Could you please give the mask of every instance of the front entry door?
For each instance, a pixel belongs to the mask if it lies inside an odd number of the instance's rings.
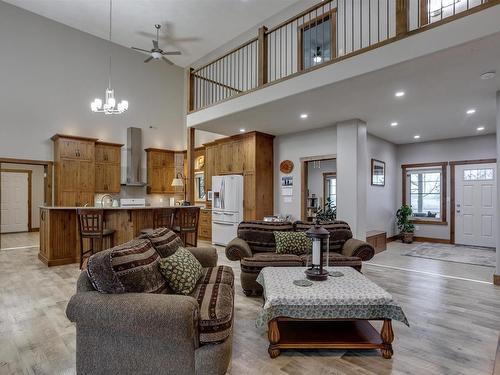
[[[457,165],[455,172],[455,215],[456,219],[455,232],[455,242],[459,244],[477,246],[496,247],[496,235],[495,231],[496,225],[496,164],[491,163],[489,164]]]
[[[28,231],[28,216],[29,202],[28,204],[29,194],[28,182],[29,180],[28,173],[20,172],[1,172],[1,233],[22,232]]]

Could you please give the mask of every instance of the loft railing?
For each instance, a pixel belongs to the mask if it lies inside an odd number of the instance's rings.
[[[494,5],[500,4],[500,0],[325,0],[290,19],[270,29],[263,27],[259,28],[257,37],[232,50],[221,57],[196,69],[190,69],[189,80],[188,108],[190,112],[196,111],[280,81],[356,55],[478,11]]]

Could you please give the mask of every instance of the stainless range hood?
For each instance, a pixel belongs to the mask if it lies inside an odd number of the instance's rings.
[[[143,151],[142,140],[142,129],[133,127],[129,127],[127,130],[127,169],[126,186],[143,186],[147,185],[142,181],[141,175],[142,167],[142,155]]]

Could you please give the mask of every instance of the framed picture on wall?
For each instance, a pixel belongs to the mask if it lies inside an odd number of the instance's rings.
[[[385,186],[385,162],[379,160],[373,159],[371,159],[371,185],[376,186]]]

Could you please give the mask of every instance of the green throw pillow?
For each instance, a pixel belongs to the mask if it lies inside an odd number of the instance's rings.
[[[275,231],[276,253],[279,254],[288,254],[301,255],[306,254],[310,252],[312,248],[312,242],[310,238],[308,238],[305,232],[279,231]]]
[[[175,293],[178,294],[188,295],[193,291],[199,279],[202,275],[203,268],[200,262],[195,258],[193,254],[183,247],[179,247],[175,253],[169,257],[163,258],[159,261],[159,267],[162,274],[166,279],[168,284]]]

